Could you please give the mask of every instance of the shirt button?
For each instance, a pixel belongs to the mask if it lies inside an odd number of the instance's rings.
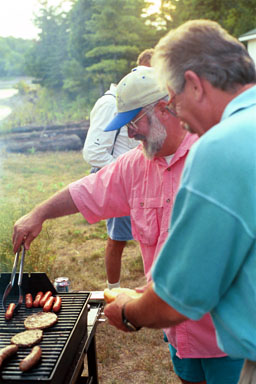
[[[168,166],[167,171],[171,171],[171,167],[169,167]]]
[[[167,198],[166,203],[170,203],[170,199],[168,199]]]
[[[144,205],[143,201],[142,203],[141,201],[140,206],[143,207]]]

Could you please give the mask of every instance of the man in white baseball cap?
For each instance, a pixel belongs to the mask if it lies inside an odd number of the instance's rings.
[[[118,129],[127,124],[129,136],[141,141],[141,145],[118,157],[115,162],[105,166],[99,171],[73,183],[23,217],[15,224],[13,240],[14,252],[18,250],[23,240],[28,249],[32,240],[40,233],[43,222],[48,219],[80,212],[90,224],[111,217],[130,216],[133,236],[140,244],[146,278],[149,283],[151,279],[151,268],[161,249],[168,234],[170,217],[184,163],[192,144],[197,140],[197,136],[184,131],[175,113],[168,107],[167,93],[158,87],[154,69],[140,66],[122,79],[117,86],[117,114],[107,127],[106,131]],[[225,381],[214,381],[220,383],[230,383],[229,378],[233,378],[233,383],[238,379],[241,366],[234,360],[230,360],[217,346],[213,324],[209,315],[205,315],[199,322],[187,321],[180,326],[166,329],[165,333],[168,339],[176,372],[183,382],[203,383],[206,375],[216,376],[216,365],[210,363],[214,360],[218,360],[218,375]],[[123,328],[127,331],[138,330],[126,318],[123,311]],[[108,273],[114,272],[120,276],[120,263],[112,263],[111,268],[106,268]],[[203,359],[205,364],[200,364]]]

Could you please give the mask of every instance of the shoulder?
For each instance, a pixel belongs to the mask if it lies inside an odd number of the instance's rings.
[[[101,110],[106,110],[110,109],[112,110],[116,110],[116,98],[109,94],[106,94],[99,98],[94,105],[93,109],[91,111],[91,115],[95,114],[95,112],[99,112]]]
[[[138,145],[137,147],[130,150],[121,155],[117,158],[115,162],[121,164],[127,168],[133,168],[137,166],[138,167],[143,164],[146,159],[143,153],[142,146],[143,145]]]

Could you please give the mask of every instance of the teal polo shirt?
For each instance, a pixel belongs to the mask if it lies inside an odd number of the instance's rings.
[[[152,275],[156,294],[176,310],[191,319],[197,320],[210,311],[217,333],[219,347],[230,356],[256,360],[256,187],[256,85],[238,96],[227,105],[220,122],[201,137],[193,146],[187,158],[180,186],[173,210],[169,236],[153,268]]]

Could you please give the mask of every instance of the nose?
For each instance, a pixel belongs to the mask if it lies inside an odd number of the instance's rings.
[[[129,127],[128,128],[128,137],[130,138],[134,138],[136,134],[136,131],[132,129]]]

